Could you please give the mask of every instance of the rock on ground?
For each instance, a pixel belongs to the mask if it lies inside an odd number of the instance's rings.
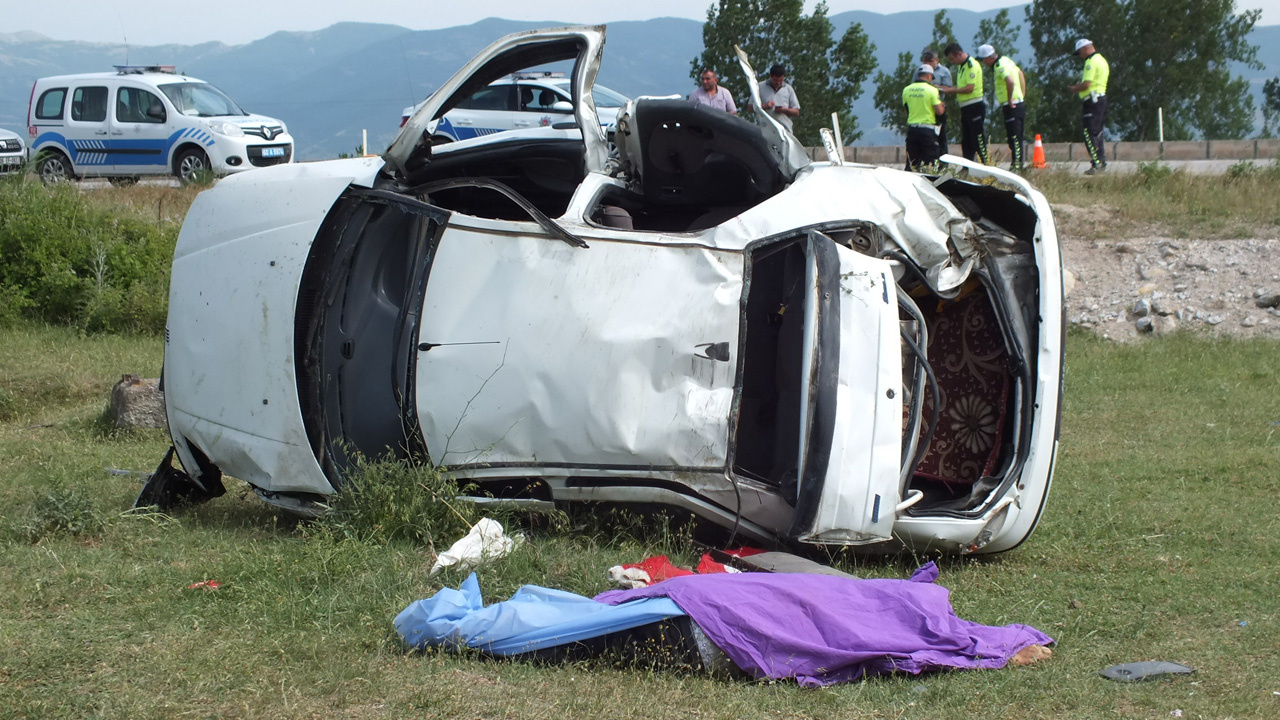
[[[132,374],[126,374],[113,386],[108,415],[113,425],[118,428],[166,428],[166,422],[163,393],[159,389],[159,379],[144,379]]]

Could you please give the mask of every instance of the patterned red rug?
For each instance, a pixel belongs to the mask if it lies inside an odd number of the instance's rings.
[[[929,328],[929,357],[939,385],[940,405],[939,421],[929,448],[916,471],[916,475],[950,484],[970,484],[993,471],[999,458],[1009,387],[1006,352],[998,322],[985,293],[979,288],[955,300],[921,308]],[[923,416],[925,423],[931,416],[934,399],[930,394],[926,399]]]

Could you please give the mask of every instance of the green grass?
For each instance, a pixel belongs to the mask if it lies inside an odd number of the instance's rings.
[[[430,579],[431,542],[420,534],[371,532],[378,519],[349,512],[331,523],[303,524],[276,513],[231,482],[226,497],[173,516],[127,513],[141,478],[109,473],[104,468],[149,471],[167,447],[163,433],[106,434],[97,423],[111,385],[125,371],[154,377],[160,363],[161,340],[24,327],[0,331],[0,374],[7,410],[0,422],[0,607],[0,705],[6,718],[233,718],[574,717],[1165,718],[1178,708],[1189,718],[1263,718],[1276,716],[1275,647],[1280,647],[1275,582],[1280,573],[1280,436],[1280,343],[1213,341],[1184,334],[1121,347],[1081,334],[1070,335],[1061,455],[1054,490],[1040,529],[1023,547],[991,559],[943,559],[940,573],[960,616],[983,623],[1030,623],[1058,639],[1053,660],[1029,668],[874,679],[824,690],[715,680],[695,675],[583,665],[544,666],[402,649],[390,622],[406,604],[462,580],[455,570]],[[529,539],[512,557],[480,571],[481,586],[492,601],[529,582],[590,594],[605,589],[607,566],[664,551],[687,563],[696,555],[686,530],[670,523],[606,522],[579,515],[525,529]],[[1164,658],[1197,667],[1195,677],[1132,685],[1111,684],[1095,674],[1112,663]],[[863,576],[906,577],[917,559],[843,561]],[[210,578],[223,584],[216,591],[187,588]]]
[[[1087,237],[1122,238],[1137,232],[1147,234],[1154,232],[1180,238],[1280,237],[1280,202],[1274,201],[1280,191],[1280,165],[1258,166],[1241,161],[1219,176],[1193,174],[1158,163],[1141,164],[1135,173],[1114,172],[1092,177],[1056,170],[1033,170],[1028,176],[1053,204],[1075,206],[1088,212],[1062,213],[1057,219],[1061,229],[1070,234]]]

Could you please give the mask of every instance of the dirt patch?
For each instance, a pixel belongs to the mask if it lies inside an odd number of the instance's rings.
[[[1092,329],[1105,337],[1125,342],[1147,333],[1161,334],[1182,328],[1217,335],[1280,337],[1280,307],[1261,307],[1280,294],[1280,228],[1258,228],[1255,237],[1240,239],[1202,239],[1172,238],[1173,233],[1158,227],[1141,228],[1123,240],[1093,238],[1116,234],[1106,230],[1115,219],[1114,209],[1103,206],[1088,209],[1067,205],[1054,205],[1066,269],[1074,278],[1068,278],[1067,315],[1070,324]]]

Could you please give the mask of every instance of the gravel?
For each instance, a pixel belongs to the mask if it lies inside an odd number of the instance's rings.
[[[1088,328],[1109,339],[1126,342],[1148,334],[1164,334],[1180,328],[1213,335],[1280,337],[1280,249],[1280,235],[1275,228],[1259,228],[1256,237],[1237,239],[1172,238],[1153,227],[1123,239],[1105,240],[1087,236],[1105,222],[1106,209],[1054,205],[1067,273],[1067,316],[1070,324]]]

